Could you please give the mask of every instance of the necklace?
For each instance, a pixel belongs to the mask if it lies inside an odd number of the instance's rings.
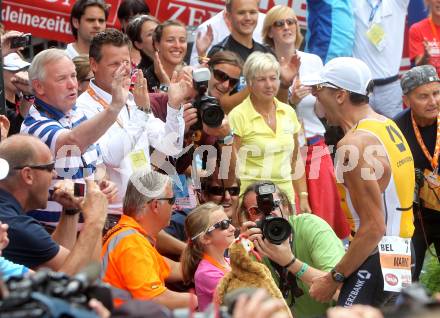
[[[272,117],[271,115],[272,111],[276,109],[276,107],[273,103],[273,107],[270,111],[269,109],[269,112],[265,113],[262,112],[257,110],[263,117],[266,121],[268,125],[271,125],[272,123],[271,117]]]

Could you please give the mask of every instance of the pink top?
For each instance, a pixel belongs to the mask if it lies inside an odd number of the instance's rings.
[[[217,267],[206,260],[202,259],[199,264],[195,273],[194,279],[195,283],[195,289],[198,300],[199,311],[204,311],[213,300],[214,293],[217,286],[220,280],[225,274],[223,270]],[[229,259],[225,258],[228,263],[229,263]]]

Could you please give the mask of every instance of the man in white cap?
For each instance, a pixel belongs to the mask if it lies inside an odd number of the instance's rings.
[[[20,128],[24,118],[26,116],[33,101],[32,91],[29,85],[27,70],[30,64],[24,60],[16,53],[11,53],[4,57],[3,64],[3,71],[6,107],[6,115],[11,125],[9,131],[9,135],[15,134],[20,132]]]
[[[310,289],[310,295],[318,301],[328,301],[340,287],[338,305],[349,307],[354,304],[365,304],[379,306],[389,296],[384,291],[385,282],[382,273],[380,254],[384,240],[399,240],[403,238],[411,238],[414,229],[412,207],[414,188],[414,168],[412,154],[402,133],[393,121],[377,113],[370,107],[368,95],[370,90],[371,72],[365,63],[355,58],[342,57],[333,59],[325,65],[321,72],[303,80],[304,84],[312,85],[312,92],[322,106],[329,124],[340,126],[346,135],[338,142],[335,162],[338,182],[343,182],[346,194],[345,198],[353,227],[353,238],[345,255],[331,272],[314,280]]]

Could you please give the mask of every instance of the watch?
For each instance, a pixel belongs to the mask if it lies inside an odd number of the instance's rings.
[[[342,283],[344,282],[346,278],[343,273],[338,272],[334,267],[330,272],[332,277],[335,282]]]

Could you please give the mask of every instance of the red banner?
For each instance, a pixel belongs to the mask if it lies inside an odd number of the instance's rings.
[[[32,33],[33,37],[38,37],[50,40],[55,40],[68,43],[73,41],[73,37],[71,32],[70,19],[70,12],[75,0],[3,0],[1,11],[1,19],[7,30],[16,30],[28,33]],[[110,13],[107,22],[108,26],[114,27],[118,22],[116,12],[121,0],[108,0],[106,1],[110,6]]]

